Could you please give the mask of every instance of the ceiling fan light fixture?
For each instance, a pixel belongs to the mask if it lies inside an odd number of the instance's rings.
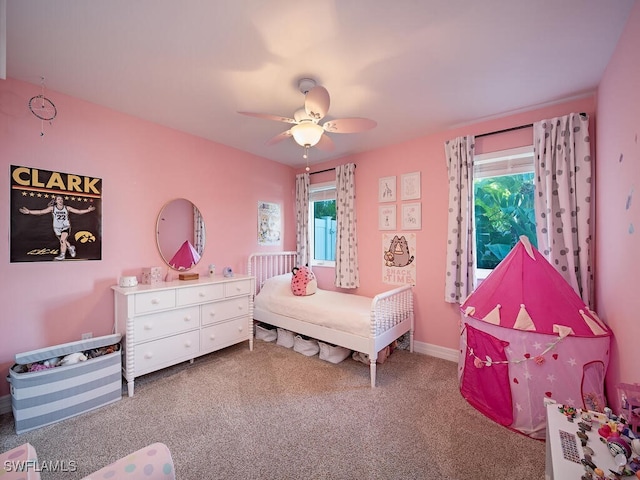
[[[320,140],[325,130],[319,125],[311,121],[302,121],[302,122],[291,127],[290,131],[295,141],[301,146],[306,147],[306,146],[311,147],[315,146]]]

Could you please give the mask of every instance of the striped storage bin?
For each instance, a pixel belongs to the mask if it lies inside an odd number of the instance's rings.
[[[77,363],[38,371],[19,373],[14,370],[15,366],[10,369],[8,380],[11,386],[11,400],[16,432],[18,434],[60,421],[122,399],[122,375],[121,348],[116,351]],[[62,357],[74,353],[90,351],[119,343],[121,339],[120,333],[56,346],[16,355],[16,364],[24,365],[56,357]]]

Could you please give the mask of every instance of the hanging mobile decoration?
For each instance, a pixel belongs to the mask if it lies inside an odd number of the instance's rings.
[[[44,91],[45,87],[44,82],[45,78],[41,76],[41,94],[33,97],[29,101],[29,109],[35,116],[41,120],[41,130],[40,137],[44,136],[44,122],[47,121],[51,125],[57,114],[57,109],[51,100],[45,97]]]

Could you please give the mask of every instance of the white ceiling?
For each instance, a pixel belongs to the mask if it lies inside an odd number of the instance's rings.
[[[591,93],[597,87],[635,0],[135,0],[7,0],[6,68],[8,77],[34,83],[34,94],[39,94],[42,76],[47,90],[67,94],[292,166],[303,166],[302,149],[291,138],[270,147],[264,142],[288,128],[288,124],[240,115],[239,110],[290,116],[303,105],[304,97],[297,89],[298,78],[311,77],[328,89],[332,102],[326,119],[363,116],[378,122],[376,129],[356,134],[330,134],[337,148],[331,153],[311,150],[311,164],[400,142],[457,126]],[[55,103],[55,92],[47,96]]]

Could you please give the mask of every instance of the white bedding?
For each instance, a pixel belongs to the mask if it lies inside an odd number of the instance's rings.
[[[368,297],[318,289],[315,294],[307,296],[294,296],[291,290],[291,283],[292,273],[267,278],[255,299],[254,306],[256,310],[260,309],[284,316],[368,338],[370,334],[370,324],[372,299]]]

